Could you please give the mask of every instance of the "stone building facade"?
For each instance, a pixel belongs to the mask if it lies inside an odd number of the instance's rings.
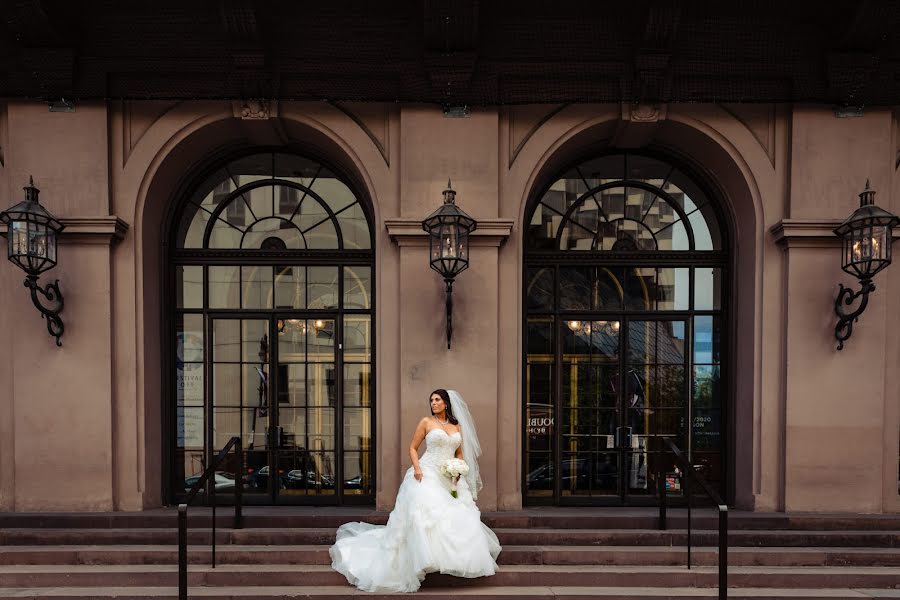
[[[71,112],[48,112],[46,104],[11,99],[0,106],[0,205],[12,206],[32,175],[44,205],[66,224],[55,270],[66,299],[62,348],[49,339],[13,264],[0,268],[0,506],[3,511],[136,511],[174,502],[207,456],[237,434],[245,445],[245,471],[221,473],[222,492],[240,480],[252,504],[366,504],[389,509],[405,469],[408,441],[434,387],[457,388],[473,408],[482,442],[483,510],[511,510],[530,505],[637,505],[655,502],[653,481],[662,472],[677,495],[681,477],[652,444],[662,434],[675,440],[735,507],[760,511],[896,512],[900,408],[900,316],[892,301],[900,291],[900,268],[889,268],[876,277],[877,288],[845,349],[836,351],[834,301],[839,283],[857,284],[840,271],[840,244],[832,229],[853,211],[868,178],[881,208],[900,213],[897,112],[875,107],[847,119],[823,104],[543,104],[474,109],[455,119],[433,105],[274,101],[83,101]],[[437,207],[450,177],[460,207],[479,221],[471,241],[470,266],[453,284],[453,347],[446,345],[444,282],[428,267],[428,240],[420,221]]]

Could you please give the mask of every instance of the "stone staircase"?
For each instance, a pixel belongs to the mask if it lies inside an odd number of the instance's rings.
[[[668,531],[656,530],[656,512],[650,509],[567,509],[559,508],[483,514],[484,521],[496,531],[504,547],[497,576],[467,581],[436,574],[429,575],[419,593],[435,599],[519,597],[529,599],[603,598],[684,599],[717,597],[717,520],[713,510],[694,511],[693,569],[686,569],[686,518],[683,510],[670,510]],[[164,600],[177,599],[177,535],[175,510],[157,510],[138,513],[77,514],[0,514],[0,598]],[[864,515],[793,515],[732,512],[729,546],[729,598],[775,599],[900,598],[900,516]],[[210,568],[211,518],[207,508],[190,509],[189,556],[190,597],[238,600],[305,598],[337,600],[360,596],[383,598],[390,596],[358,592],[330,568],[329,548],[337,526],[352,519],[384,524],[387,514],[363,509],[313,508],[246,508],[244,529],[231,530],[230,509],[219,509],[217,521],[217,569]]]

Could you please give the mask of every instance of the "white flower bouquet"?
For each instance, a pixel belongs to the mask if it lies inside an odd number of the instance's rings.
[[[456,487],[456,483],[459,477],[467,475],[470,469],[464,460],[456,458],[451,458],[444,462],[440,468],[440,472],[445,476],[451,479],[451,495],[455,498],[459,497]]]

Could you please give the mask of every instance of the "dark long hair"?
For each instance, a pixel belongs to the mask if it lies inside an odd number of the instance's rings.
[[[445,401],[446,411],[445,415],[451,424],[458,425],[458,421],[452,411],[451,401],[447,390],[443,389],[438,389],[429,394],[429,407],[432,395],[438,395]],[[433,410],[431,415],[434,415]]]

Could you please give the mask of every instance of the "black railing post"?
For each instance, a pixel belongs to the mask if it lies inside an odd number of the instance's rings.
[[[667,494],[665,478],[662,465],[659,469],[657,477],[658,478],[659,500],[659,529],[663,531],[667,529]],[[660,460],[660,465],[663,464]]]
[[[187,504],[180,504],[178,507],[178,555],[179,573],[178,577],[179,595],[179,600],[187,600],[187,522]]]
[[[212,530],[211,553],[212,553],[211,560],[211,564],[212,568],[216,568],[216,501],[215,478],[215,471],[214,467],[211,477],[213,483],[211,486],[212,491],[210,495],[210,501],[212,509]]]
[[[688,460],[681,451],[669,438],[662,436],[661,441],[673,454],[676,462],[683,470],[682,478],[683,484],[683,491],[687,501],[687,568],[691,570],[692,552],[692,502],[691,481],[693,477],[699,486],[713,501],[717,505],[719,513],[719,562],[718,566],[719,574],[719,598],[727,598],[728,537],[728,508],[716,490],[712,488]],[[664,494],[660,500],[665,501]]]
[[[727,599],[728,581],[727,573],[728,567],[728,506],[723,504],[719,507],[719,563],[718,567],[719,583],[719,599]]]
[[[235,436],[231,438],[226,446],[221,450],[208,467],[204,465],[203,473],[198,480],[188,492],[184,503],[179,505],[178,509],[179,577],[179,600],[187,600],[187,509],[190,503],[201,489],[205,489],[212,511],[211,517],[212,521],[211,525],[212,537],[211,542],[212,558],[212,567],[216,568],[216,507],[215,472],[233,447],[238,454],[234,493],[235,499],[234,529],[242,529],[243,456],[241,439]]]
[[[235,507],[234,522],[233,529],[242,529],[242,499],[243,479],[244,465],[243,461],[242,444],[241,439],[237,438],[235,448],[238,456],[236,477],[235,478]]]
[[[692,565],[691,561],[692,547],[692,506],[691,497],[690,474],[689,472],[685,472],[683,479],[684,483],[684,491],[687,498],[687,567],[690,571]]]

